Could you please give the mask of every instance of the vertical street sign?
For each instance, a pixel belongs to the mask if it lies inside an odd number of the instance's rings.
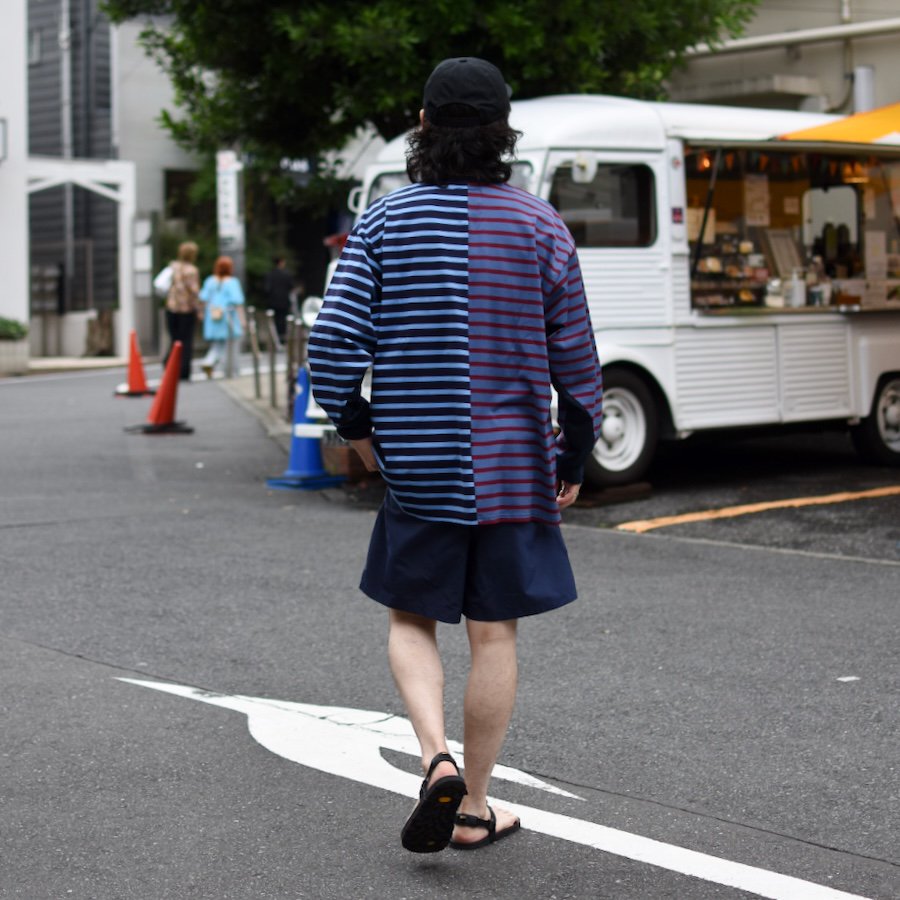
[[[243,258],[245,247],[245,238],[243,196],[243,164],[234,150],[223,150],[216,153],[217,221],[220,253],[234,257],[236,273],[243,281]]]
[[[216,155],[217,219],[219,252],[232,258],[234,266],[234,274],[239,280],[242,286],[246,288],[245,269],[245,230],[244,223],[242,163],[234,150],[219,150]],[[236,373],[235,342],[229,339],[225,370],[226,377],[231,377]]]

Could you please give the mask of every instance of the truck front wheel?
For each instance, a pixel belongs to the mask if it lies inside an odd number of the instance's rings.
[[[876,393],[870,414],[851,430],[851,435],[857,451],[865,460],[879,464],[896,466],[900,465],[900,376],[892,375],[882,380]]]
[[[646,384],[638,375],[623,369],[613,369],[603,373],[603,419],[600,436],[585,466],[585,480],[596,486],[609,486],[626,484],[638,480],[647,469],[655,453],[658,437],[658,411],[652,395]]]

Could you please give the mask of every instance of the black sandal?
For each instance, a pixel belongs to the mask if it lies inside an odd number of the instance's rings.
[[[469,842],[450,841],[449,846],[454,849],[465,850],[472,850],[495,843],[519,830],[521,826],[520,820],[516,820],[513,824],[499,831],[496,830],[496,817],[492,808],[488,805],[489,819],[484,819],[468,814],[456,814],[454,824],[467,827],[481,827],[487,829],[488,834],[479,841]]]
[[[443,752],[436,755],[431,762],[421,788],[419,801],[402,829],[401,838],[403,847],[412,852],[424,853],[441,851],[448,845],[453,831],[457,809],[467,792],[465,783],[452,756]],[[450,762],[457,768],[457,774],[440,778],[429,785],[428,780],[440,762]]]

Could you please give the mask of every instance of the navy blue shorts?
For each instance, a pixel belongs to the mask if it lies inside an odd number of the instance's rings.
[[[469,526],[423,520],[404,512],[388,490],[375,524],[360,588],[369,597],[386,606],[448,623],[458,623],[462,616],[479,621],[501,621],[537,614],[560,607],[576,599],[576,589],[568,555],[559,527],[535,522]]]

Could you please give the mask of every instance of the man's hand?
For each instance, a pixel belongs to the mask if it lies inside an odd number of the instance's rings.
[[[361,459],[367,471],[373,472],[377,472],[379,468],[374,454],[373,445],[371,437],[348,441]]]
[[[560,510],[564,509],[570,506],[577,500],[581,484],[572,484],[562,481],[560,487],[557,497],[557,502]]]

